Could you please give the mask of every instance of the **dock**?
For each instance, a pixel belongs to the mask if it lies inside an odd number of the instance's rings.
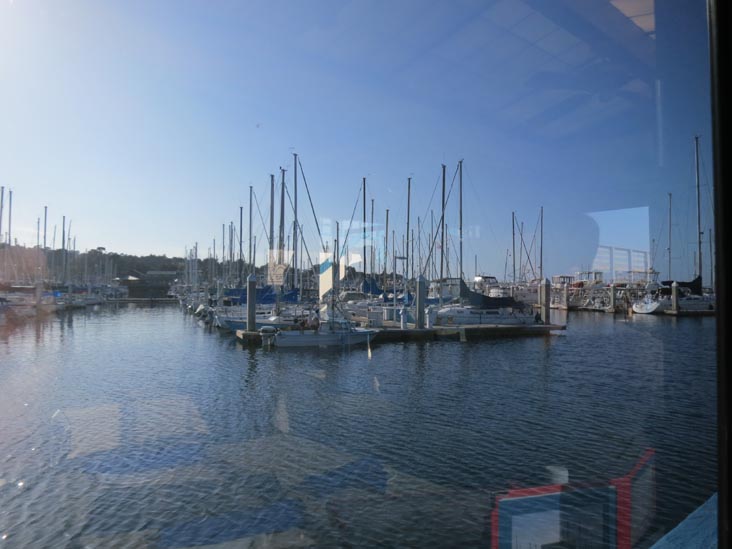
[[[153,303],[157,304],[170,303],[179,303],[179,299],[174,297],[170,297],[160,298],[162,297],[154,298],[139,297],[137,298],[121,298],[107,299],[106,302],[109,303]]]
[[[399,343],[423,341],[452,340],[463,342],[510,337],[527,337],[548,336],[553,332],[565,330],[566,325],[542,324],[533,325],[476,325],[454,326],[442,326],[421,329],[413,328],[402,329],[396,328],[388,328],[378,329],[372,341],[377,344],[384,343]],[[260,332],[249,332],[245,330],[237,330],[236,339],[243,344],[256,346],[262,343]]]

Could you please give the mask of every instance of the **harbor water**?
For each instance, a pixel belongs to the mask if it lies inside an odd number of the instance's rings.
[[[569,315],[567,330],[550,337],[512,338],[475,342],[435,342],[374,345],[370,359],[365,348],[336,351],[281,350],[241,347],[231,334],[220,334],[174,306],[110,305],[31,322],[0,334],[0,547],[491,547],[491,513],[496,495],[510,489],[550,485],[559,470],[572,482],[603,483],[628,473],[647,449],[655,450],[655,501],[648,511],[648,534],[668,531],[716,491],[716,318],[678,318],[581,313]]]

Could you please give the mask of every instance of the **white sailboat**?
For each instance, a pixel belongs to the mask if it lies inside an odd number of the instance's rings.
[[[697,276],[692,282],[684,282],[664,281],[660,285],[654,280],[647,285],[645,295],[639,300],[632,304],[632,312],[640,314],[662,314],[674,308],[673,297],[673,284],[677,285],[676,311],[714,311],[716,307],[716,300],[714,295],[705,295],[702,288],[701,225],[699,165],[698,136],[695,136],[696,189],[697,195],[697,243],[698,247],[697,260]],[[671,268],[671,194],[669,194],[669,275]]]
[[[336,271],[333,260],[329,254],[325,253],[321,255],[319,285],[319,293],[322,300],[326,294],[330,294],[330,303],[322,307],[323,321],[316,312],[307,322],[302,321],[299,330],[281,330],[271,326],[267,326],[260,329],[263,346],[273,346],[277,348],[309,348],[334,347],[347,348],[353,345],[368,344],[375,335],[376,330],[357,327],[350,321],[338,313],[333,281]]]

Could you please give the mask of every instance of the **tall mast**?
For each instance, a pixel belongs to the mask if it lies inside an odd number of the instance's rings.
[[[374,199],[371,199],[370,229],[371,233],[371,261],[370,261],[372,280],[374,273],[375,252],[374,243]]]
[[[411,195],[411,177],[408,177],[407,209],[406,239],[405,251],[404,254],[406,258],[406,278],[409,279],[409,259],[410,225],[410,217]]]
[[[2,241],[2,221],[3,217],[4,201],[4,192],[5,188],[4,186],[0,186],[0,244]]]
[[[386,282],[388,255],[388,239],[389,217],[389,209],[386,209],[386,224],[384,240],[385,240],[384,257],[384,268],[383,287],[386,291]]]
[[[524,248],[523,231],[523,220],[519,227],[519,238],[520,242],[519,243],[519,281],[525,281],[525,273],[523,265],[523,252]]]
[[[243,283],[242,275],[243,263],[242,239],[243,237],[243,206],[240,206],[239,240],[239,246],[238,269],[238,287],[241,288]],[[250,248],[250,256],[251,254],[251,246]]]
[[[292,277],[294,289],[297,285],[298,253],[298,215],[297,184],[297,176],[298,172],[297,168],[298,162],[298,157],[297,153],[293,153],[294,161],[294,184],[293,195],[294,203],[293,207],[294,211],[293,236],[292,242],[293,258],[293,273]]]
[[[43,241],[43,246],[44,250],[46,249],[47,241],[47,206],[44,206],[44,220]]]
[[[281,175],[281,191],[280,210],[279,231],[278,254],[278,261],[281,265],[284,261],[284,242],[285,238],[284,234],[285,208],[285,169],[280,167]]]
[[[366,259],[366,179],[367,178],[363,177],[363,183],[362,196],[363,208],[362,206],[363,214],[363,256],[362,261],[364,277],[364,282],[366,279],[367,268]]]
[[[460,172],[460,179],[458,188],[459,192],[460,208],[460,225],[459,229],[460,233],[460,279],[466,278],[463,272],[463,162],[461,159],[458,163],[458,168]]]
[[[539,277],[543,283],[544,278],[543,277],[543,218],[543,205],[541,208],[541,213],[540,218],[541,216],[540,231],[540,244],[539,265]]]
[[[714,288],[714,268],[713,261],[712,244],[713,240],[712,235],[712,229],[710,226],[709,231],[709,247],[710,269],[710,288],[712,289],[712,293],[715,293]]]
[[[65,226],[66,228],[65,221],[65,216],[62,216],[62,284],[66,284],[66,245]]]
[[[463,195],[462,169],[463,161],[462,158],[459,162],[459,275],[461,279],[464,279],[463,264]]]
[[[434,212],[431,208],[430,212],[431,220],[430,228],[431,227],[429,239],[429,252],[428,256],[429,264],[430,279],[434,280],[436,271],[435,266],[435,254],[431,252],[433,252],[433,246],[436,236],[434,225]]]
[[[249,225],[248,229],[249,237],[248,263],[252,273],[255,271],[254,266],[254,259],[252,249],[252,230],[253,196],[253,189],[251,185],[249,187]]]
[[[12,247],[12,203],[13,191],[9,189],[9,196],[8,219],[8,244]]]
[[[441,217],[440,221],[441,225],[441,231],[440,270],[439,293],[439,302],[442,306],[442,287],[444,272],[444,259],[445,237],[444,231],[445,225],[445,201],[446,179],[446,166],[442,163],[442,188],[441,211]]]
[[[516,282],[516,271],[515,248],[515,212],[512,212],[512,252],[513,274],[512,276],[514,285]]]
[[[269,270],[274,257],[274,213],[275,189],[274,174],[270,174],[270,209],[269,222],[268,255],[267,259],[268,269],[268,275],[271,274]]]
[[[668,279],[672,281],[672,269],[671,265],[672,259],[671,253],[672,231],[672,193],[668,193],[669,202],[668,215],[668,253]]]
[[[417,224],[417,243],[418,265],[418,272],[422,275],[422,267],[421,244],[421,219],[418,215]]]
[[[697,248],[698,276],[702,278],[702,242],[701,217],[700,194],[699,163],[699,135],[694,135],[695,145],[695,161],[696,183],[697,214],[697,230],[698,244]]]

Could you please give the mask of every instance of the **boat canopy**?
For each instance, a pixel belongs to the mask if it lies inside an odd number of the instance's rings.
[[[256,288],[256,304],[274,304],[277,300],[277,292],[274,286],[270,285]],[[224,299],[231,304],[243,304],[247,302],[247,288],[230,288],[224,290]],[[298,302],[299,294],[299,288],[287,291],[280,295],[280,301],[290,303],[294,303]]]
[[[702,280],[701,276],[698,276],[691,281],[686,282],[680,281],[676,281],[680,288],[689,288],[691,295],[702,295]],[[662,286],[658,291],[663,295],[671,295],[671,287],[674,281],[670,280],[668,281],[662,281]]]
[[[517,301],[512,297],[492,297],[472,291],[468,287],[462,279],[460,281],[460,298],[468,301],[469,305],[481,309],[493,309],[513,307],[523,307],[522,303]]]
[[[364,294],[377,296],[382,294],[383,290],[379,288],[379,285],[374,277],[369,277],[364,279],[362,283],[361,290]]]

